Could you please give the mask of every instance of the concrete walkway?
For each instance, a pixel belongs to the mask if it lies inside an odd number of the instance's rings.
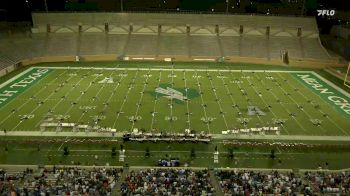
[[[220,196],[224,196],[223,192],[222,191],[221,187],[215,175],[215,172],[211,170],[209,170],[211,184],[215,190],[215,195]]]
[[[232,135],[212,134],[212,138],[215,139],[225,140],[230,139],[236,139],[259,140],[276,140],[280,141],[283,140],[288,141],[286,140],[305,141],[350,141],[350,136],[322,136],[300,135]],[[119,132],[112,136],[112,133],[102,132],[62,132],[46,131],[42,132],[38,131],[13,131],[5,133],[1,130],[0,136],[16,136],[21,137],[19,136],[36,137],[111,137],[118,138],[122,137],[123,133]]]

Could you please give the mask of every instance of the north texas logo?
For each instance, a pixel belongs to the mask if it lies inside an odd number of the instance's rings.
[[[161,87],[157,87],[155,91],[157,93],[165,95],[166,98],[171,99],[176,99],[182,101],[184,101],[188,99],[187,97],[183,95],[184,94],[174,89],[167,87],[165,88],[167,89],[165,89]]]
[[[157,97],[163,97],[165,98],[174,100],[177,103],[183,103],[184,101],[192,99],[200,96],[196,89],[190,88],[177,88],[173,87],[169,84],[160,84],[153,92],[149,92],[152,96]]]

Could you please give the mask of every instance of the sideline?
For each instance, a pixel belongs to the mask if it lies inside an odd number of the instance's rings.
[[[211,134],[213,139],[219,139],[223,140],[227,139],[258,140],[280,140],[289,141],[287,140],[296,141],[350,141],[350,136],[325,136],[303,135],[229,135],[215,134]],[[116,133],[112,137],[112,133],[100,132],[72,132],[74,131],[66,132],[60,132],[48,131],[44,132],[38,131],[12,131],[5,133],[1,130],[0,136],[15,136],[19,137],[23,136],[34,137],[86,137],[107,138],[105,137],[118,139],[122,137],[124,134],[120,132]]]

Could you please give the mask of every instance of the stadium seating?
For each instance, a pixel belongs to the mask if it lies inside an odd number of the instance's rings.
[[[75,167],[43,169],[38,170],[26,169],[25,171],[15,170],[7,170],[0,169],[0,195],[6,195],[10,193],[17,193],[17,195],[82,195],[86,194],[93,195],[164,195],[222,195],[221,192],[225,195],[349,195],[350,191],[350,173],[345,171],[341,172],[317,171],[306,171],[294,172],[290,171],[250,170],[218,170],[214,171],[216,178],[207,170],[184,168],[170,168],[136,169],[131,169],[123,172],[123,169],[101,168],[96,168],[84,169],[77,166]]]
[[[131,171],[126,177],[125,182],[122,186],[122,193],[126,194],[131,193],[131,195],[146,195],[150,194],[165,195],[214,195],[214,189],[211,184],[208,171],[195,170],[183,169],[147,169],[149,170]]]
[[[31,170],[27,170],[23,172],[6,172],[0,169],[0,195],[7,195],[12,192],[16,192],[19,195],[82,195],[86,194],[93,195],[111,195],[112,189],[115,189],[115,185],[120,179],[122,171],[121,169],[106,169],[102,168],[89,170],[78,168],[54,168],[52,171],[45,169],[41,172],[35,173]]]
[[[0,38],[0,67],[4,68],[26,59],[37,57],[62,56],[107,55],[115,55],[116,60],[118,56],[127,55],[142,56],[142,55],[155,57],[160,56],[172,57],[181,56],[188,58],[205,57],[219,57],[223,56],[257,58],[268,60],[280,60],[281,50],[288,50],[290,58],[295,60],[308,59],[322,60],[331,59],[327,52],[321,45],[319,41],[316,21],[312,18],[257,16],[231,15],[210,15],[176,14],[102,13],[33,13],[33,25],[32,34],[12,35]],[[267,36],[267,27],[269,27],[269,35]],[[47,33],[49,23],[50,33]]]
[[[216,175],[222,190],[227,195],[303,195],[326,195],[333,194],[348,195],[350,191],[349,182],[349,172],[336,173],[314,172],[307,172],[302,174],[290,172],[266,171],[254,171],[236,170],[234,171],[217,171]]]

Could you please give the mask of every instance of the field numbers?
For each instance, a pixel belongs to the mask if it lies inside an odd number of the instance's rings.
[[[24,115],[19,115],[20,119],[31,119],[35,117],[34,114],[28,114]]]
[[[107,119],[106,118],[106,116],[104,115],[93,115],[95,116],[90,116],[94,121],[101,120]]]
[[[138,121],[142,120],[142,117],[140,116],[128,116],[126,117],[130,120],[128,121],[133,121],[137,120]]]
[[[70,118],[70,115],[54,115],[54,118],[57,120],[66,120]]]
[[[178,118],[175,116],[169,117],[171,116],[165,116],[165,120],[168,121],[176,121]]]
[[[211,122],[215,120],[217,118],[213,117],[203,117],[202,116],[201,121],[206,122]]]
[[[127,77],[128,75],[129,74],[122,73],[117,76],[122,77]]]
[[[236,84],[240,84],[244,82],[240,80],[232,80],[234,81],[230,81],[230,83]]]
[[[82,110],[95,110],[96,108],[96,106],[80,106],[79,109]]]
[[[237,118],[237,122],[241,123],[245,123],[243,122],[247,123],[252,119],[250,118]]]
[[[192,78],[199,79],[203,77],[199,75],[193,75]]]

